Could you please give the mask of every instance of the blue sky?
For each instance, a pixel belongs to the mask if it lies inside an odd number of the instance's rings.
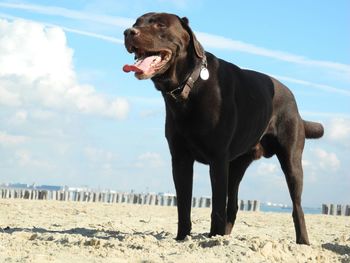
[[[257,70],[277,77],[291,89],[296,98],[303,119],[323,122],[326,136],[319,140],[307,141],[304,152],[304,205],[317,205],[329,202],[350,203],[350,86],[350,1],[338,1],[223,1],[218,4],[214,1],[155,0],[149,1],[0,1],[0,183],[18,182],[92,187],[126,191],[174,192],[168,149],[164,134],[164,106],[161,96],[154,88],[150,80],[140,81],[122,71],[122,66],[133,61],[133,56],[127,53],[123,45],[123,31],[132,24],[138,16],[150,11],[165,11],[188,17],[192,28],[206,50],[241,67]],[[290,204],[287,186],[276,158],[258,160],[249,168],[240,188],[240,198]],[[208,167],[195,164],[194,195],[210,195]]]

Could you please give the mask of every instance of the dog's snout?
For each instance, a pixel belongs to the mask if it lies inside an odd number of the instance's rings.
[[[127,29],[124,31],[124,35],[125,37],[132,36],[136,36],[140,34],[140,33],[139,29],[138,29],[134,27]]]

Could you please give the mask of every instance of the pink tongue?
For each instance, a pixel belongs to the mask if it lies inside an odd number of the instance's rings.
[[[152,62],[156,60],[159,56],[150,56],[143,59],[136,61],[134,65],[127,65],[129,64],[124,65],[123,70],[124,72],[129,73],[127,72],[132,72],[148,74],[152,69],[152,65],[151,67]]]

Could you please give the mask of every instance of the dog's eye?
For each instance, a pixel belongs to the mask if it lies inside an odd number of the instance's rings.
[[[158,22],[154,25],[158,28],[166,28],[166,24],[159,22]]]

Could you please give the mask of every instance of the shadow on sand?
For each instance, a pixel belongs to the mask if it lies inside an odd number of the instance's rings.
[[[65,230],[59,230],[47,229],[39,227],[26,228],[10,227],[0,228],[0,232],[11,234],[15,232],[27,232],[35,234],[61,234],[76,235],[80,235],[88,238],[92,238],[103,239],[107,240],[111,238],[115,238],[119,240],[119,241],[123,241],[127,236],[132,235],[137,235],[142,236],[149,235],[153,237],[158,240],[163,240],[169,238],[172,234],[164,231],[160,232],[156,232],[148,231],[142,232],[134,231],[130,233],[119,231],[108,230],[100,229],[78,228],[74,228]]]
[[[322,245],[322,248],[329,250],[340,255],[349,255],[350,257],[350,247],[346,245],[343,245],[328,243]]]

